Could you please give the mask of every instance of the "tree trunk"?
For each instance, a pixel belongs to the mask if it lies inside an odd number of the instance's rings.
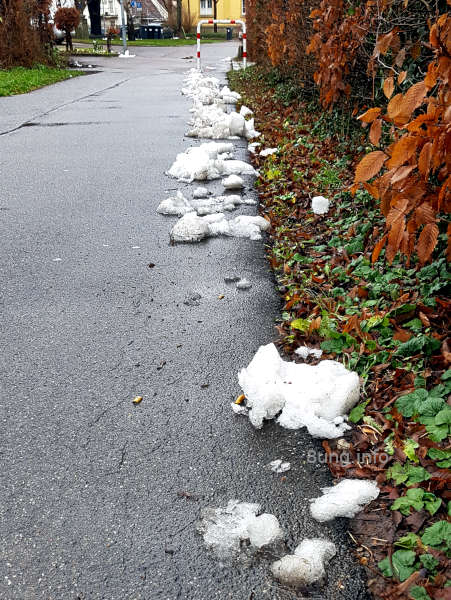
[[[214,9],[214,13],[213,17],[215,21],[217,18],[217,4],[218,0],[213,0]],[[214,33],[217,33],[218,31],[218,27],[216,23],[214,25]]]
[[[90,19],[91,35],[98,37],[102,35],[101,23],[101,19],[100,0],[88,0],[87,3]]]

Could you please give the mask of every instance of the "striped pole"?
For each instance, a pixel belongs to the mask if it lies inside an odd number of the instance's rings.
[[[202,25],[207,24],[234,24],[241,25],[242,29],[243,49],[243,68],[246,69],[247,67],[247,33],[246,24],[244,21],[240,20],[216,19],[218,20],[209,19],[205,19],[198,22],[197,27],[197,69],[201,71],[201,29]]]

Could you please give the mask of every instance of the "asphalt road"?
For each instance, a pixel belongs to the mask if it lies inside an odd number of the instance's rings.
[[[349,550],[345,520],[328,526],[311,523],[307,504],[330,479],[326,468],[305,462],[309,449],[321,447],[303,432],[292,432],[270,425],[256,432],[245,418],[233,415],[229,405],[239,392],[236,373],[251,360],[259,345],[274,340],[274,319],[281,308],[264,256],[264,243],[220,238],[197,245],[170,246],[168,234],[174,219],[157,215],[155,209],[168,190],[187,187],[163,175],[179,151],[196,142],[183,138],[190,104],[179,92],[194,47],[176,48],[136,48],[135,60],[105,59],[99,72],[18,97],[0,99],[0,294],[1,298],[0,527],[0,600],[176,600],[255,600],[301,598],[303,594],[283,589],[272,580],[268,568],[270,555],[223,566],[206,550],[195,528],[202,507],[225,505],[230,498],[261,503],[265,511],[275,513],[287,533],[287,549],[292,550],[302,538],[313,535],[328,536],[339,545],[339,556],[331,562],[327,585],[304,597],[355,600],[366,598],[362,575]],[[235,52],[230,43],[204,46],[203,51],[210,65]],[[292,461],[292,470],[283,478],[264,467],[276,457]],[[223,281],[229,275],[245,275],[254,285],[248,292],[239,292]],[[145,397],[138,407],[131,403],[137,394]],[[188,301],[194,293],[201,294],[198,302]]]

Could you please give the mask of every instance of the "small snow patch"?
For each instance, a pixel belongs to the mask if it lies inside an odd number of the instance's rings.
[[[268,148],[263,150],[258,154],[262,157],[266,157],[274,154],[278,152],[278,148]]]
[[[269,545],[284,536],[276,517],[270,514],[264,514],[257,516],[260,511],[260,504],[241,503],[237,500],[230,500],[226,507],[214,508],[210,507],[202,510],[202,519],[197,529],[203,536],[205,544],[221,559],[229,558],[239,554],[241,542],[248,539],[253,547],[258,548]]]
[[[280,459],[277,459],[270,462],[269,466],[273,472],[278,473],[282,473],[286,472],[291,469],[291,463],[289,462],[284,462]]]
[[[286,362],[280,357],[273,343],[260,348],[247,368],[242,369],[238,376],[239,383],[246,397],[250,421],[257,428],[261,428],[265,419],[272,419],[279,415],[277,421],[283,427],[290,429],[298,429],[305,426],[312,436],[323,438],[337,438],[350,428],[344,421],[344,416],[359,400],[359,378],[357,373],[347,370],[340,362],[325,360],[315,366]]]
[[[282,583],[296,587],[321,582],[326,576],[325,566],[335,555],[337,551],[336,547],[332,542],[322,539],[314,538],[304,540],[295,550],[293,555],[287,555],[272,564],[271,569],[274,576]]]
[[[363,507],[378,497],[379,493],[379,489],[376,483],[372,481],[355,479],[344,479],[335,486],[321,489],[324,495],[313,500],[310,508],[313,518],[320,522],[328,521],[338,517],[345,517],[352,518],[363,509]]]
[[[170,235],[172,241],[181,243],[184,242],[198,242],[205,238],[212,236],[224,235],[232,237],[242,237],[257,240],[261,240],[261,231],[268,229],[270,223],[263,218],[264,217],[243,215],[227,220],[223,213],[212,214],[202,217],[193,212],[185,215],[174,225]]]
[[[252,284],[245,278],[241,278],[236,284],[236,288],[239,290],[247,290],[251,288],[252,286]]]
[[[178,191],[175,197],[171,197],[166,199],[161,202],[157,209],[157,213],[165,215],[178,216],[180,217],[194,210],[191,206],[189,202],[184,196],[182,192]]]
[[[244,186],[244,182],[242,178],[237,175],[230,175],[230,176],[226,178],[222,181],[224,188],[229,190],[242,189]]]
[[[193,192],[193,198],[196,199],[203,199],[208,197],[209,196],[209,192],[207,188],[203,187],[197,187]]]
[[[295,354],[299,356],[305,360],[309,357],[307,356],[312,356],[317,359],[321,358],[323,352],[321,349],[311,348],[310,348],[306,346],[300,346],[295,350]]]
[[[311,204],[312,210],[314,214],[321,215],[326,214],[329,210],[329,204],[330,206],[329,200],[322,196],[317,196],[312,199]]]

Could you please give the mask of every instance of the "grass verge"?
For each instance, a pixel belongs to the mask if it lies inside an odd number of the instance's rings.
[[[39,88],[70,78],[82,75],[83,71],[71,71],[64,69],[56,68],[52,68],[40,65],[29,69],[21,67],[17,67],[6,70],[0,70],[0,96],[8,96],[26,93]]]
[[[190,38],[184,39],[150,39],[127,41],[127,46],[147,46],[154,47],[177,46],[196,45],[196,38]],[[92,39],[74,39],[73,42],[76,43],[92,44]],[[214,43],[224,40],[216,39],[202,39],[200,43]],[[118,38],[112,40],[112,46],[122,46],[122,40]],[[106,41],[100,40],[104,47],[106,50]]]
[[[384,250],[373,265],[371,255],[384,227],[384,219],[374,199],[360,190],[353,198],[347,190],[353,180],[354,166],[366,149],[366,137],[348,109],[325,114],[312,99],[306,99],[296,82],[257,68],[229,74],[232,86],[243,95],[243,102],[254,110],[262,147],[277,147],[278,152],[266,158],[256,156],[253,161],[261,174],[257,180],[262,212],[271,222],[270,241],[267,251],[284,305],[278,328],[280,334],[279,345],[295,361],[294,351],[300,344],[323,349],[323,357],[340,361],[360,375],[362,386],[361,402],[348,416],[354,427],[344,439],[323,441],[326,461],[334,477],[369,478],[376,480],[381,490],[380,497],[350,523],[350,532],[359,562],[367,568],[369,588],[374,597],[419,600],[438,600],[450,596],[449,559],[451,555],[451,446],[451,408],[449,402],[451,383],[449,332],[449,286],[451,275],[445,258],[446,220],[439,220],[440,238],[431,263],[421,267],[413,261],[407,265],[398,255],[390,266],[385,260]],[[321,195],[331,199],[330,211],[324,216],[313,215],[310,198]]]

